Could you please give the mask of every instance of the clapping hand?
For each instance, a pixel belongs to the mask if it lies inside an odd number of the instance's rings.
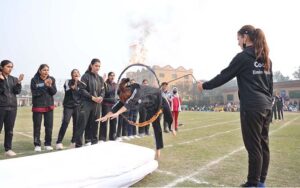
[[[106,73],[104,73],[102,77],[104,81],[105,81],[107,77]]]
[[[53,79],[49,78],[44,81],[46,86],[49,87],[53,86],[52,85],[52,80]]]
[[[24,74],[20,74],[18,79],[18,83],[21,83],[24,78]]]

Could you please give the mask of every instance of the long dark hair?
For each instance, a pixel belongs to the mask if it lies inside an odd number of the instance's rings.
[[[90,67],[96,63],[101,63],[101,61],[99,59],[95,58],[93,59],[92,60],[89,66],[88,65],[88,70],[87,68],[86,72],[91,72],[92,68]]]
[[[41,64],[39,67],[37,72],[36,75],[40,76],[40,71],[46,67],[49,69],[49,66],[46,64]]]
[[[255,53],[257,59],[262,58],[265,62],[264,69],[269,72],[271,64],[270,66],[269,52],[269,48],[267,44],[265,35],[263,31],[259,28],[255,28],[254,26],[250,25],[246,25],[242,27],[238,32],[239,35],[248,35],[251,41],[252,42],[254,43]]]
[[[118,91],[120,100],[124,103],[125,103],[128,98],[130,97],[132,93],[130,87],[128,87],[128,83],[130,83],[130,79],[128,78],[123,78],[120,83],[119,85],[119,89]]]

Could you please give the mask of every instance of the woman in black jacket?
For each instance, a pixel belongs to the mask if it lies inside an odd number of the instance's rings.
[[[35,75],[31,80],[32,105],[33,118],[33,122],[34,134],[33,132],[34,140],[34,144],[35,148],[34,151],[39,152],[41,151],[40,131],[41,129],[42,118],[44,115],[45,136],[45,140],[44,147],[45,145],[45,150],[49,151],[53,150],[51,144],[52,140],[53,120],[54,100],[53,96],[55,95],[57,91],[54,77],[49,76],[49,66],[46,64],[41,64],[38,69],[37,73]]]
[[[5,155],[9,157],[15,156],[17,154],[16,153],[12,151],[12,147],[13,131],[14,126],[17,112],[17,102],[16,95],[20,93],[21,91],[21,81],[23,80],[24,76],[22,73],[19,77],[19,78],[14,77],[10,75],[13,68],[13,64],[11,61],[7,60],[3,60],[1,63],[0,78],[0,134],[4,123],[5,136],[4,141]]]
[[[271,121],[272,97],[273,89],[272,65],[269,56],[269,49],[263,31],[250,25],[245,25],[237,32],[238,44],[244,50],[236,55],[231,62],[228,67],[221,71],[221,73],[209,81],[203,83],[199,82],[198,87],[200,92],[204,89],[212,89],[222,85],[237,76],[240,100],[240,110],[241,126],[244,144],[248,154],[248,173],[247,182],[241,185],[244,187],[264,187],[269,164],[269,139],[268,135],[269,129],[269,125]]]
[[[79,91],[81,98],[81,104],[77,130],[75,136],[76,147],[82,147],[82,140],[83,132],[85,132],[85,145],[89,145],[98,143],[98,124],[95,120],[100,117],[101,104],[105,93],[104,86],[104,82],[102,77],[98,73],[100,69],[101,63],[99,59],[92,59],[88,69],[82,77],[79,86]]]
[[[56,149],[61,150],[59,149],[63,149],[63,146],[62,141],[66,132],[69,123],[72,116],[73,122],[73,132],[71,142],[71,147],[75,147],[75,135],[79,114],[80,106],[80,102],[79,89],[78,84],[80,83],[79,78],[80,80],[80,74],[78,70],[74,68],[71,72],[71,79],[66,81],[64,85],[65,94],[63,102],[63,107],[64,107],[63,111],[63,115],[61,127],[59,131],[59,132],[56,144]]]
[[[275,99],[276,103],[276,106],[278,114],[278,118],[279,120],[283,120],[284,119],[283,115],[283,111],[284,101],[282,95],[281,97],[279,92],[276,92],[276,101]]]
[[[158,116],[152,123],[152,125],[154,132],[156,144],[156,158],[159,158],[160,154],[160,150],[163,148],[163,144],[162,129],[161,129],[159,113],[163,105],[163,101],[161,92],[159,88],[149,87],[151,86],[142,85],[135,83],[130,85],[130,79],[124,77],[119,85],[118,93],[120,100],[113,106],[112,111],[108,113],[104,116],[97,120],[102,122],[106,121],[110,118],[111,119],[115,119],[121,114],[127,111],[132,110],[136,110],[141,107],[144,107],[147,111],[147,116],[146,120],[151,120],[154,116]],[[170,118],[168,123],[171,123],[172,118]],[[142,122],[149,124],[148,122]]]
[[[115,97],[116,83],[114,82],[115,74],[114,72],[109,72],[108,74],[108,78],[105,82],[104,84],[105,92],[105,96],[103,100],[102,107],[102,116],[105,116],[110,110],[111,112],[112,107],[116,102]],[[108,121],[106,121],[101,123],[99,131],[99,140],[102,141],[106,141],[107,139],[107,125]],[[109,121],[109,136],[109,140],[115,140],[116,138],[116,119],[114,119]]]

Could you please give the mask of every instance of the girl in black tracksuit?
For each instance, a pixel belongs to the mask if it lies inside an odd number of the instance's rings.
[[[108,78],[105,82],[104,84],[105,92],[105,96],[103,100],[102,107],[102,116],[104,116],[109,112],[110,112],[112,108],[116,102],[115,95],[116,88],[116,84],[114,81],[115,74],[113,72],[109,72],[108,74]],[[107,139],[107,125],[108,121],[101,122],[101,123],[99,131],[99,140],[104,141],[108,140]],[[113,120],[109,120],[109,136],[109,140],[115,140],[116,138],[116,119],[111,119]]]
[[[90,64],[88,69],[82,77],[79,86],[79,91],[81,98],[81,104],[79,116],[78,124],[75,136],[76,147],[82,147],[82,136],[85,131],[85,144],[94,144],[98,143],[98,122],[94,121],[100,117],[101,109],[101,105],[103,98],[105,94],[104,86],[104,82],[102,77],[98,75],[98,73],[101,64],[99,59],[93,59]]]
[[[63,102],[63,106],[64,106],[62,123],[61,127],[59,131],[57,142],[57,149],[61,149],[63,148],[62,143],[62,141],[66,132],[69,123],[72,116],[73,122],[73,132],[71,142],[72,144],[75,143],[75,135],[78,118],[79,117],[80,101],[79,89],[78,85],[79,83],[78,78],[79,80],[80,75],[79,71],[77,69],[73,69],[71,73],[71,75],[72,79],[66,81],[64,85],[65,94]]]
[[[128,110],[134,109],[138,109],[140,107],[144,107],[147,111],[147,116],[146,120],[148,120],[154,116],[162,107],[162,97],[160,89],[151,87],[150,86],[140,85],[136,83],[130,84],[128,77],[127,79],[123,79],[119,85],[119,95],[120,99],[112,109],[107,115],[99,119],[99,121],[105,121],[109,118],[113,119],[117,117],[124,112]],[[163,142],[162,131],[160,123],[160,116],[152,124],[154,131],[155,138],[156,144],[156,157],[159,157],[160,151],[163,147]]]
[[[269,57],[269,51],[264,34],[261,29],[255,29],[252,25],[247,25],[238,30],[238,37],[239,45],[242,47],[243,51],[235,56],[229,66],[222,71],[221,73],[211,80],[203,83],[200,82],[198,86],[199,90],[206,89],[212,89],[222,85],[237,76],[238,88],[239,86],[240,106],[241,106],[240,113],[242,133],[245,146],[248,153],[249,162],[248,167],[248,181],[240,186],[263,186],[266,178],[269,164],[269,140],[268,135],[269,129],[269,125],[271,121],[272,97],[273,91],[272,67]]]
[[[283,97],[280,96],[279,93],[276,95],[276,106],[278,113],[278,118],[279,120],[283,120],[284,119],[283,116],[283,106],[284,102],[283,101]]]
[[[35,151],[41,151],[41,144],[40,137],[41,125],[43,116],[44,116],[45,136],[45,141],[44,145],[46,150],[52,150],[51,144],[52,140],[53,120],[54,100],[53,96],[55,95],[57,91],[54,77],[49,76],[49,66],[46,64],[41,64],[36,74],[31,80],[32,105],[33,119],[33,125],[34,131],[33,135],[34,137],[34,141]]]
[[[23,76],[22,73],[19,77],[19,79],[10,75],[11,72],[13,68],[13,64],[11,61],[7,60],[3,60],[1,63],[0,78],[0,134],[4,123],[5,136],[4,141],[4,145],[5,151],[7,156],[12,156],[17,155],[11,150],[12,146],[13,130],[15,122],[17,111],[17,102],[16,95],[20,93],[21,91],[21,81],[23,80]]]

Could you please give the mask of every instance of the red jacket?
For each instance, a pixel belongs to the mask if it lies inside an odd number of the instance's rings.
[[[171,111],[181,111],[181,100],[179,96],[174,95],[171,100]]]

